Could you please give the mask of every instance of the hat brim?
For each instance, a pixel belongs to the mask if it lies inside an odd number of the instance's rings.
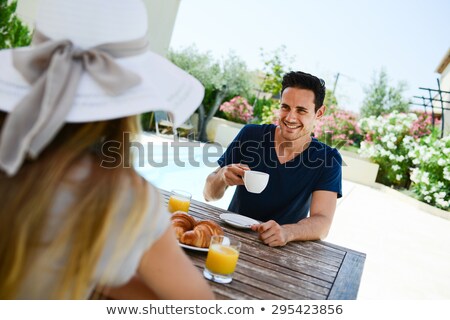
[[[82,75],[71,111],[66,118],[66,122],[89,122],[119,118],[157,110],[172,112],[174,125],[178,126],[188,119],[201,103],[204,95],[204,89],[201,83],[196,79],[164,58],[150,51],[142,55],[116,59],[115,61],[124,68],[137,74],[141,77],[142,81],[139,85],[118,96],[110,96],[97,84],[86,71]],[[14,67],[12,61],[12,49],[0,50],[0,111],[11,112],[21,99],[27,95],[31,87]],[[27,46],[16,50],[31,50]]]

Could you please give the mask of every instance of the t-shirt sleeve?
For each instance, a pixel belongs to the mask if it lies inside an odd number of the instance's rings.
[[[140,227],[136,228],[133,231],[137,233],[132,235],[134,239],[131,243],[127,243],[127,234],[123,239],[118,236],[123,234],[123,228],[128,218],[128,212],[126,209],[119,212],[111,228],[103,253],[97,266],[96,274],[96,278],[98,282],[112,286],[123,284],[127,282],[135,273],[143,255],[162,235],[166,231],[170,224],[170,215],[167,210],[162,197],[158,190],[149,184],[149,205]]]
[[[246,127],[243,127],[239,132],[237,135],[227,148],[223,155],[217,161],[220,167],[222,167],[235,163],[240,163],[242,158],[241,149],[241,142],[243,141],[243,137],[245,136]]]
[[[320,190],[336,192],[338,198],[342,197],[342,158],[337,149],[331,149],[331,152],[328,153],[323,167],[322,168],[320,177],[316,185],[314,186],[313,191],[317,191]]]

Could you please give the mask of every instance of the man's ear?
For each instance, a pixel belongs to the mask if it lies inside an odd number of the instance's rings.
[[[316,117],[317,119],[321,118],[324,114],[326,110],[326,106],[324,105],[322,105],[316,112]]]

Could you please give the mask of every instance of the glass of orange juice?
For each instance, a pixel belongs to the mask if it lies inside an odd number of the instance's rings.
[[[189,209],[191,197],[192,197],[191,194],[185,191],[179,190],[172,190],[171,193],[168,203],[168,211],[172,213],[176,211],[182,211],[187,213]]]
[[[206,259],[205,266],[203,273],[204,277],[209,280],[220,283],[230,283],[237,264],[241,245],[240,241],[224,236],[212,236],[207,257]]]

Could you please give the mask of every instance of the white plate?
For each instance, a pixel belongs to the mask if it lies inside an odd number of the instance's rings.
[[[249,229],[251,225],[256,224],[260,224],[260,222],[256,220],[242,215],[230,213],[224,213],[219,215],[220,218],[227,223],[237,228]]]
[[[209,250],[209,248],[202,248],[188,245],[178,242],[181,247],[191,250],[204,252],[208,252]]]

